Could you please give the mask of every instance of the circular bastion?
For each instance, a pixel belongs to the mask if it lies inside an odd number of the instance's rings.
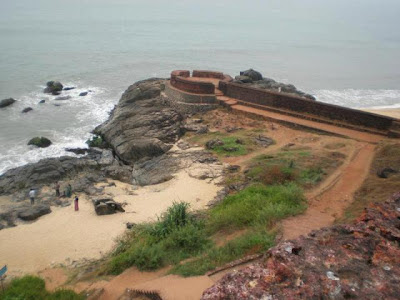
[[[166,85],[165,92],[169,97],[170,105],[174,107],[183,113],[188,114],[207,111],[215,108],[219,106],[216,96],[223,94],[218,88],[220,81],[229,82],[233,80],[231,76],[224,74],[220,72],[204,70],[194,70],[191,77],[190,71],[186,70],[176,70],[171,72],[171,76],[170,80]]]

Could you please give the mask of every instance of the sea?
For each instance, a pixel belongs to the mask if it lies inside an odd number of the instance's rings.
[[[49,157],[74,154],[66,152],[65,148],[86,147],[85,141],[91,137],[91,131],[105,120],[125,89],[136,81],[152,77],[168,77],[173,69],[206,69],[222,71],[234,76],[249,68],[257,69],[265,76],[282,82],[294,84],[297,88],[314,95],[320,101],[356,108],[374,107],[379,108],[400,108],[400,0],[210,0],[34,0],[0,0],[0,99],[12,97],[19,101],[13,105],[0,111],[0,174],[9,169]],[[44,94],[43,89],[48,80],[56,80],[74,89],[62,93],[72,97],[68,100],[55,100],[55,96]],[[54,144],[42,150],[26,144],[34,136],[47,136]],[[26,114],[20,112],[27,106],[34,110]],[[79,92],[90,91],[86,97],[80,97]]]

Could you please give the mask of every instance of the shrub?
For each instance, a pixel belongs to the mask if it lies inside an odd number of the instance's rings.
[[[86,144],[90,147],[104,148],[108,148],[108,146],[107,142],[105,142],[101,136],[97,135],[95,135],[86,141]]]
[[[47,297],[48,293],[45,288],[45,284],[44,280],[38,277],[28,275],[21,278],[17,278],[12,280],[2,296],[0,298],[2,300],[31,300],[44,299]]]
[[[196,255],[205,249],[210,243],[205,233],[204,227],[204,223],[197,220],[188,212],[189,205],[186,203],[174,203],[155,223],[138,226],[131,231],[119,244],[107,266],[107,273],[118,274],[130,266],[135,266],[141,270],[153,270],[172,263],[177,263],[193,255]]]
[[[77,294],[73,291],[64,289],[59,290],[53,293],[49,293],[45,288],[45,284],[44,280],[38,277],[28,275],[20,278],[13,279],[7,287],[4,293],[0,295],[1,300],[63,300],[82,300],[86,297]]]

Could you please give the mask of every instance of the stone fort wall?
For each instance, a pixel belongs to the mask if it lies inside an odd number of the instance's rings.
[[[244,86],[240,84],[224,82],[219,82],[219,89],[223,92],[225,96],[238,99],[256,105],[264,105],[283,110],[290,111],[301,114],[305,117],[314,115],[318,117],[337,122],[337,125],[341,126],[352,125],[384,131],[389,131],[399,126],[399,122],[392,118],[384,116],[352,109],[339,106],[306,99],[289,94],[281,93],[253,88]]]
[[[204,82],[189,80],[190,75],[190,71],[182,70],[176,70],[178,71],[173,71],[171,74],[171,78],[170,82],[172,86],[180,90],[182,90],[190,93],[203,94],[214,94],[215,90],[215,88],[214,84],[208,82]]]

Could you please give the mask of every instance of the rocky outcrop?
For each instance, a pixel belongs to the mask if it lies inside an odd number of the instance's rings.
[[[43,185],[49,185],[65,178],[73,177],[76,182],[74,190],[77,191],[78,187],[83,186],[79,190],[83,191],[105,176],[127,182],[131,182],[131,167],[123,165],[114,157],[112,151],[94,148],[91,148],[88,154],[81,158],[64,156],[64,157],[44,159],[36,163],[28,164],[24,166],[10,170],[0,176],[0,195],[5,194],[9,194],[21,190],[25,190],[31,187],[37,188]]]
[[[0,101],[0,108],[3,108],[11,105],[16,102],[16,100],[12,98],[6,98],[8,99],[4,99]]]
[[[18,219],[26,221],[33,221],[39,218],[44,215],[51,213],[50,205],[45,203],[41,203],[33,206],[29,204],[15,205],[0,213],[0,230],[11,227],[15,227]]]
[[[190,176],[201,180],[208,179],[213,180],[217,178],[222,178],[223,166],[213,155],[205,151],[187,151],[175,150],[163,155],[149,160],[145,160],[134,164],[132,174],[132,184],[143,186],[157,184],[167,181],[173,178],[178,171],[184,169]]]
[[[52,143],[48,138],[44,137],[33,137],[28,143],[28,145],[32,145],[37,147],[44,148],[49,147]]]
[[[371,205],[359,218],[356,223],[349,225],[338,225],[312,232],[309,236],[290,241],[284,241],[268,251],[260,263],[253,264],[239,271],[226,275],[216,284],[204,292],[202,299],[351,299],[397,299],[400,294],[400,193],[396,193],[391,200],[384,203]]]
[[[251,69],[244,71],[240,72],[240,76],[248,77],[249,78],[253,81],[258,81],[263,79],[263,77],[261,73],[252,69]]]
[[[23,220],[26,221],[31,221],[35,220],[44,215],[47,214],[51,213],[51,210],[49,205],[43,204],[38,204],[40,205],[36,205],[29,207],[21,208],[19,212],[18,213],[18,217]]]
[[[46,83],[46,87],[43,92],[45,93],[49,93],[54,95],[58,95],[63,89],[63,85],[60,82],[56,81],[50,81]]]
[[[160,79],[149,79],[151,80],[141,81],[134,84],[127,89],[122,96],[118,104],[114,109],[108,121],[96,128],[95,133],[99,135],[114,149],[115,153],[120,159],[126,163],[131,164],[144,158],[152,158],[166,153],[179,138],[181,134],[181,130],[180,125],[183,118],[177,111],[171,108],[159,97],[165,81]]]
[[[248,69],[250,70],[240,72],[240,76],[236,76],[234,82],[237,83],[244,84],[251,87],[262,89],[264,89],[292,94],[311,100],[316,100],[314,96],[303,92],[297,89],[294,85],[281,83],[269,78],[264,78],[261,73],[252,69]]]

